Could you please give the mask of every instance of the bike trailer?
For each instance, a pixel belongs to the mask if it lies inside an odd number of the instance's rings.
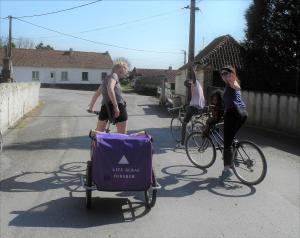
[[[153,178],[152,167],[152,156],[153,152],[152,143],[152,138],[148,135],[136,136],[132,136],[121,134],[96,134],[95,145],[92,156],[92,180],[98,190],[105,191],[145,191],[151,186]]]

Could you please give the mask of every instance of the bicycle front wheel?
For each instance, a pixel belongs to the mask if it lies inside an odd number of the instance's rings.
[[[173,117],[175,118],[172,118],[170,128],[172,136],[176,141],[176,142],[180,142],[181,141],[181,137],[182,123],[181,119],[177,117]]]
[[[267,169],[267,165],[265,157],[263,153],[259,147],[255,143],[248,141],[240,141],[237,146],[234,155],[233,160],[233,164],[232,168],[235,174],[240,181],[246,184],[251,185],[256,185],[263,181],[266,175]]]
[[[202,169],[210,167],[215,161],[216,159],[216,150],[211,138],[207,137],[203,137],[202,133],[200,132],[192,132],[187,138],[185,143],[186,149],[186,151],[188,158],[191,162],[193,164],[197,167]]]

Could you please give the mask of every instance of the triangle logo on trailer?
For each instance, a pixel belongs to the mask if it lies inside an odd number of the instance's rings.
[[[126,165],[130,164],[128,160],[125,156],[124,154],[118,163],[119,164],[124,164],[122,165],[128,164]]]

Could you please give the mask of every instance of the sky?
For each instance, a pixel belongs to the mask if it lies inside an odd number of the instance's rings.
[[[13,38],[28,38],[37,44],[41,42],[45,45],[50,45],[56,50],[67,50],[71,48],[75,51],[100,52],[109,52],[113,60],[122,57],[130,61],[131,67],[144,68],[167,69],[170,65],[174,70],[184,65],[184,49],[188,53],[190,10],[183,8],[190,4],[190,0],[107,0],[98,1],[94,0],[85,1],[81,0],[37,0],[33,1],[21,0],[0,0],[0,37],[8,37],[8,21],[6,16],[20,17],[12,20],[12,32]],[[196,12],[195,31],[195,55],[217,37],[229,34],[238,41],[243,41],[246,24],[244,15],[253,0],[196,0],[196,5],[200,10]],[[58,12],[53,14],[46,13]],[[35,15],[46,14],[42,16]]]

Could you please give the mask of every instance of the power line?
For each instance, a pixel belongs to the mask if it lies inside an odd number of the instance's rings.
[[[75,33],[72,34],[76,34],[85,33],[89,32],[101,30],[111,28],[125,25],[138,22],[142,22],[141,21],[150,19],[163,16],[170,14],[171,14],[178,11],[182,9],[182,8],[178,9],[177,9],[163,13],[142,18],[133,20],[131,21],[121,23],[107,26],[102,27],[89,30],[79,32]]]
[[[45,13],[32,15],[23,16],[17,17],[13,17],[15,18],[19,18],[17,19],[23,18],[36,17],[43,16],[47,15],[54,14],[67,11],[72,10],[74,9],[83,7],[89,5],[102,1],[103,0],[96,0],[96,1],[85,4],[70,8],[56,11],[52,12]]]
[[[132,23],[136,23],[155,18],[171,14],[178,11],[184,9],[182,8],[178,8],[171,11],[166,12],[150,16],[142,18],[136,19],[126,22],[110,25],[105,26],[97,28],[95,28],[83,31],[75,32],[69,34],[79,34],[91,32],[95,31],[99,31],[107,29],[110,29],[116,27],[127,25]],[[37,37],[40,38],[51,38],[56,36],[43,36],[41,37]]]
[[[69,34],[57,31],[46,27],[40,26],[30,22],[16,18],[16,20],[32,25],[36,27],[50,31],[66,36],[77,39],[92,43],[100,45],[104,45],[117,48],[128,50],[143,52],[155,53],[166,54],[182,54],[181,52],[177,52],[159,51],[147,50],[141,49],[137,49],[133,48],[125,47],[120,46],[106,43],[102,42],[95,41],[79,37]]]

